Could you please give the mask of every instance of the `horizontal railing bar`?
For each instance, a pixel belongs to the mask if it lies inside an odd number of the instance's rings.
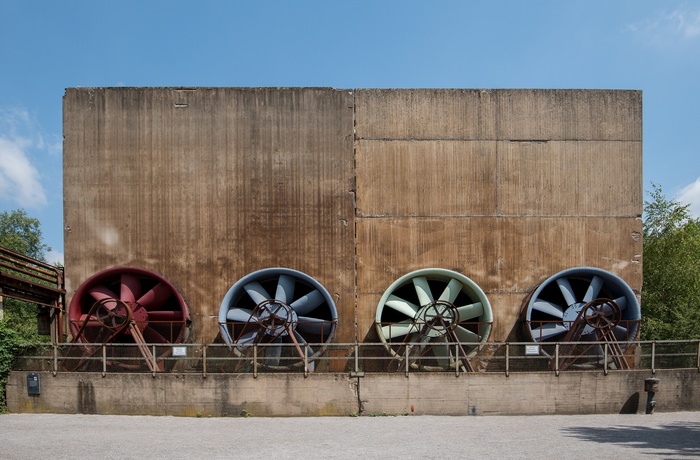
[[[327,349],[337,349],[357,346],[361,348],[378,347],[384,348],[386,344],[381,342],[349,342],[321,343],[309,342],[309,347],[321,347]],[[509,346],[530,346],[534,345],[547,346],[554,346],[555,342],[549,343],[517,342],[490,342],[477,345],[480,349]],[[226,344],[182,343],[162,344],[164,343],[145,343],[148,345],[155,345],[159,347],[194,347],[235,348],[236,345],[230,346]],[[680,344],[685,343],[692,344],[696,344],[700,343],[700,339],[693,340],[665,341],[643,341],[631,342],[625,343],[629,348],[633,346],[666,343]],[[59,347],[80,346],[102,346],[102,343],[64,342],[60,342],[55,345]],[[580,341],[578,342],[566,342],[567,345],[604,345],[606,341]],[[272,347],[281,346],[294,347],[294,343],[259,343],[257,347]],[[106,346],[111,347],[122,347],[139,346],[139,344],[131,343],[107,343]],[[40,346],[53,347],[52,344],[37,342],[24,342],[20,345],[27,346]],[[472,345],[464,342],[440,342],[440,345],[460,343],[464,345]],[[421,342],[402,342],[402,344],[408,344],[412,346],[425,344]]]
[[[170,344],[150,343],[145,345],[154,350],[152,360],[169,365],[185,364],[175,372],[192,373],[224,373],[247,374],[258,372],[277,372],[308,373],[294,344],[273,343],[246,346],[250,353],[235,354],[236,346],[224,344],[174,343]],[[334,372],[371,373],[401,372],[407,373],[431,371],[460,373],[465,369],[460,361],[451,356],[440,358],[447,361],[435,366],[435,355],[408,355],[408,366],[405,352],[397,354],[383,342],[340,343],[308,343],[314,354],[309,357],[316,367],[325,366],[317,372],[324,373]],[[59,343],[54,345],[45,343],[24,343],[22,347],[31,348],[18,359],[28,370],[51,365],[54,374],[74,367],[83,369],[83,362],[94,369],[99,363],[111,373],[151,373],[145,368],[146,358],[133,352],[145,344],[127,343]],[[700,368],[700,340],[677,340],[622,342],[625,349],[637,351],[621,354],[610,349],[605,353],[590,348],[599,345],[605,347],[606,342],[565,342],[567,346],[586,346],[584,368],[572,366],[571,370],[598,371],[622,371],[611,366],[618,357],[634,361],[633,369],[687,369]],[[472,349],[478,352],[476,357],[482,365],[482,372],[505,372],[506,376],[510,373],[525,372],[568,372],[561,368],[561,363],[583,357],[560,349],[558,355],[552,350],[558,343],[506,342],[474,343]],[[292,352],[278,357],[265,357],[266,350],[273,347]],[[527,355],[524,346],[540,345],[539,354]],[[419,342],[408,342],[401,346],[418,347],[426,344]],[[176,348],[185,349],[184,356],[172,355]],[[440,342],[441,346],[452,346],[460,342]],[[424,369],[412,367],[432,360]],[[372,351],[366,356],[366,350],[383,350],[379,356]],[[687,349],[690,344],[694,345],[695,353]],[[556,357],[559,366],[550,365]],[[330,370],[340,362],[340,369]],[[544,353],[543,349],[550,349],[551,353]],[[509,350],[501,355],[503,347]],[[69,355],[59,356],[66,351]]]

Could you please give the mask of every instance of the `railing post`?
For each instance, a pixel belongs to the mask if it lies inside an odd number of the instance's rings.
[[[253,344],[253,374],[254,378],[258,378],[257,358],[258,353],[257,344]]]
[[[102,377],[104,378],[106,375],[106,345],[104,342],[102,345]]]
[[[656,369],[655,368],[655,356],[656,342],[654,341],[652,342],[651,359],[651,368],[652,374],[655,374]]]
[[[202,351],[202,359],[203,373],[202,377],[205,378],[207,377],[207,345],[204,345]]]
[[[58,344],[54,342],[53,347],[53,371],[52,373],[54,377],[57,375],[58,359]]]
[[[509,375],[509,344],[507,341],[505,344],[505,376],[508,377]]]
[[[308,343],[304,343],[304,354],[303,358],[304,370],[304,378],[308,377],[309,370],[308,357]]]
[[[156,356],[156,344],[152,345],[152,369],[153,369],[152,373],[152,377],[155,378],[156,376],[157,369]]]
[[[411,344],[407,344],[406,346],[405,353],[405,375],[408,379],[409,373],[409,366],[410,368],[409,360]]]
[[[558,341],[555,345],[555,375],[558,376],[559,376],[559,347],[560,343]]]
[[[608,344],[607,341],[604,345],[604,375],[608,375]]]
[[[355,342],[354,347],[354,372],[357,373],[359,372],[359,346],[357,342]]]
[[[455,377],[459,377],[459,370],[460,366],[459,365],[460,361],[459,352],[459,342],[455,343]]]

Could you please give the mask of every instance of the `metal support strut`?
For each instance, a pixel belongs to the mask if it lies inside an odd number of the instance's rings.
[[[604,344],[604,365],[607,371],[608,354],[617,369],[630,369],[630,366],[614,333],[615,328],[621,321],[621,309],[612,299],[598,298],[585,304],[581,309],[562,342],[559,352],[558,370],[565,370],[587,355],[590,350],[598,344],[586,345],[579,343],[583,334],[589,334],[591,329],[595,332],[596,340]],[[550,368],[557,365],[555,363],[550,363]]]

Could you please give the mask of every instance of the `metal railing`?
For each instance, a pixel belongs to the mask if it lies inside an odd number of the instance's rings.
[[[63,308],[63,297],[65,293],[63,281],[63,270],[59,268],[0,246],[0,294],[10,298],[31,302],[42,306],[55,308],[59,310]]]
[[[458,343],[440,343],[439,348],[416,354],[416,350],[426,349],[426,343],[406,343],[401,354],[394,353],[382,343],[340,343],[306,344],[298,349],[292,344],[258,344],[239,349],[222,344],[146,344],[150,351],[145,358],[139,345],[114,343],[98,344],[68,343],[25,345],[25,353],[15,360],[14,370],[61,372],[146,373],[154,375],[167,372],[200,374],[204,377],[214,373],[251,374],[257,376],[264,373],[281,372],[310,374],[317,373],[348,373],[352,376],[362,377],[367,373],[392,373],[448,372],[457,375],[470,373],[463,363],[466,357],[475,372],[501,373],[506,376],[520,372],[553,372],[558,375],[562,372],[582,371],[601,372],[625,372],[615,363],[624,358],[630,369],[647,369],[653,373],[660,369],[697,369],[700,373],[700,340],[639,341],[627,343],[619,356],[607,342],[540,343],[527,342],[489,343],[478,345],[466,356],[459,355],[465,349]],[[586,349],[584,354],[572,353],[577,344]],[[566,368],[562,363],[574,361]]]

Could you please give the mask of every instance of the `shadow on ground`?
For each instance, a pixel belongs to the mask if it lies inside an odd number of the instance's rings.
[[[577,437],[589,441],[603,443],[609,443],[617,445],[626,445],[631,448],[640,449],[645,453],[663,456],[670,459],[693,457],[700,457],[700,423],[693,422],[689,423],[678,423],[663,425],[656,427],[626,426],[601,428],[595,427],[577,427],[563,428],[564,434]]]

